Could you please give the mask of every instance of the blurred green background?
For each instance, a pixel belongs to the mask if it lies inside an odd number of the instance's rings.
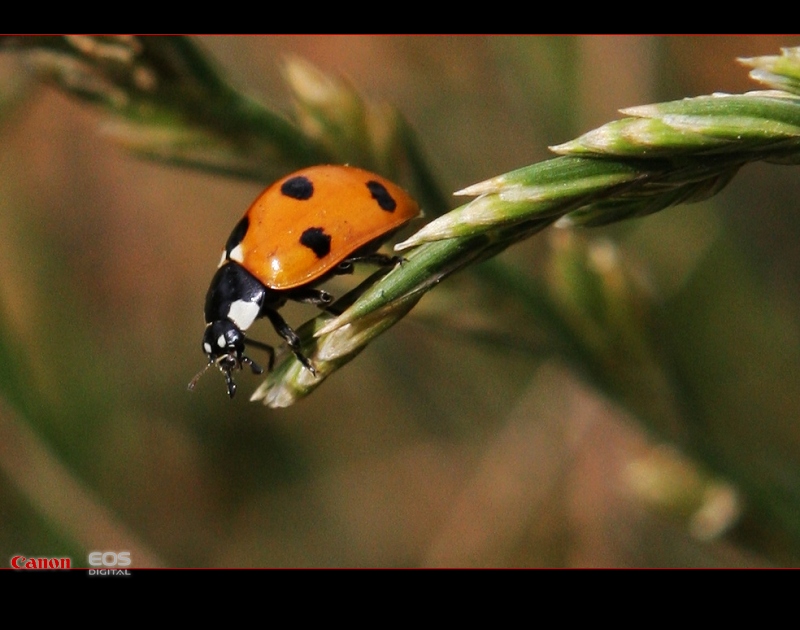
[[[105,138],[102,116],[84,104],[34,80],[14,53],[0,53],[0,261],[0,567],[15,555],[72,557],[73,566],[86,566],[90,551],[130,551],[134,567],[387,567],[794,566],[800,558],[800,177],[796,166],[749,165],[712,200],[601,229],[570,231],[551,229],[501,254],[500,264],[532,282],[555,282],[564,250],[599,266],[613,264],[647,298],[648,334],[677,410],[672,436],[693,435],[694,459],[645,429],[635,410],[654,401],[638,401],[636,388],[611,396],[553,349],[514,293],[492,285],[493,267],[475,266],[441,283],[405,318],[306,399],[279,411],[247,401],[261,379],[242,372],[236,399],[228,400],[221,375],[210,371],[190,394],[185,385],[206,361],[200,349],[203,299],[228,233],[265,184],[138,160]],[[288,55],[304,58],[326,73],[344,75],[364,96],[395,105],[411,125],[444,193],[553,156],[546,149],[618,117],[618,108],[705,94],[759,89],[735,58],[778,54],[780,47],[800,45],[800,37],[551,37],[252,36],[195,38],[233,85],[277,111],[291,107],[280,67]],[[295,326],[316,314],[312,307],[289,305],[282,313]],[[255,338],[277,341],[266,322],[253,328]],[[624,352],[607,370],[626,371]],[[339,294],[352,282],[339,279],[331,290]]]

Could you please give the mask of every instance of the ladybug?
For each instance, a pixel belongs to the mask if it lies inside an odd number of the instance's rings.
[[[231,373],[248,364],[256,375],[264,371],[244,354],[245,345],[261,348],[269,353],[268,371],[272,369],[276,352],[272,346],[246,338],[245,333],[257,318],[267,317],[304,367],[316,376],[314,365],[301,351],[300,338],[277,311],[289,300],[311,304],[326,311],[334,299],[332,294],[314,287],[335,275],[352,273],[354,263],[362,262],[391,267],[403,259],[378,253],[379,247],[399,229],[421,213],[417,204],[402,188],[375,174],[351,166],[324,165],[303,169],[278,180],[259,195],[233,230],[226,243],[218,269],[212,279],[205,301],[205,330],[201,344],[209,362],[188,385],[190,390],[210,366],[216,364],[225,376],[228,394],[232,398],[237,390]]]

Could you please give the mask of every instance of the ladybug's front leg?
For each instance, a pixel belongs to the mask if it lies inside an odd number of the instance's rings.
[[[255,340],[249,339],[245,339],[245,344],[249,346],[258,348],[267,352],[269,357],[267,371],[271,372],[273,368],[275,359],[275,349],[271,346],[265,343]],[[260,374],[264,371],[250,359],[244,356],[241,362],[245,363],[245,359],[250,364],[254,374]]]
[[[288,324],[277,311],[265,307],[260,315],[268,317],[276,331],[287,343],[290,348],[302,365],[309,370],[312,374],[316,376],[316,371],[309,359],[304,356],[301,351],[301,341],[298,335]]]

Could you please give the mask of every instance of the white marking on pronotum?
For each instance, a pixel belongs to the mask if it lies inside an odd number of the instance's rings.
[[[229,319],[235,323],[239,329],[243,331],[249,328],[258,316],[260,309],[259,305],[253,302],[242,300],[237,300],[231,303],[230,308],[227,315]]]

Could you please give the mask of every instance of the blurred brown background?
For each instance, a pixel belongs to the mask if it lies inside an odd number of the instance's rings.
[[[419,307],[307,399],[286,410],[271,410],[247,400],[261,380],[244,372],[238,379],[240,394],[230,402],[220,375],[210,372],[190,395],[185,384],[205,363],[200,347],[203,298],[229,231],[263,186],[135,159],[105,140],[97,112],[25,76],[12,54],[0,57],[0,236],[0,319],[5,357],[0,425],[0,567],[13,555],[70,557],[81,567],[90,551],[130,550],[134,566],[196,567],[639,566],[775,566],[794,562],[794,543],[769,523],[750,520],[740,489],[708,477],[644,434],[637,422],[558,362],[478,341],[463,330],[506,328],[529,334],[512,305],[485,309],[467,271],[426,295]],[[413,127],[445,192],[551,157],[547,149],[615,118],[622,107],[705,94],[759,89],[735,58],[778,53],[781,46],[800,45],[799,37],[201,37],[198,38],[233,84],[280,111],[290,108],[279,67],[286,55],[302,56],[326,72],[345,75],[364,95],[396,105]],[[793,481],[800,452],[798,361],[799,181],[797,167],[758,164],[746,167],[720,195],[706,202],[581,235],[616,242],[652,276],[671,278],[674,324],[703,394],[720,411],[713,431],[742,459],[770,456],[767,468]],[[547,232],[502,254],[510,265],[533,268],[554,237]],[[297,325],[315,314],[309,307],[289,306],[283,314]],[[259,338],[275,341],[266,323],[256,327]],[[703,528],[700,509],[710,509],[712,525]]]

